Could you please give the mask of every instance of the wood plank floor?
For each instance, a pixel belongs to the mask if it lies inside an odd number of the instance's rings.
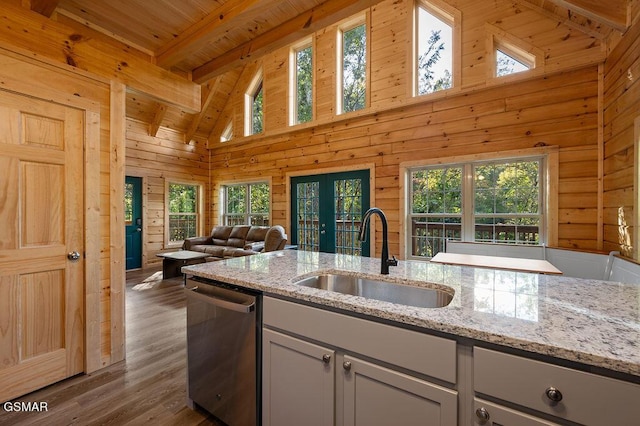
[[[89,375],[76,376],[20,398],[15,401],[34,402],[47,402],[48,411],[39,413],[7,412],[0,404],[0,425],[217,425],[222,425],[202,411],[193,411],[186,406],[186,304],[181,278],[161,280],[162,272],[156,269],[127,273],[126,300],[126,360]]]

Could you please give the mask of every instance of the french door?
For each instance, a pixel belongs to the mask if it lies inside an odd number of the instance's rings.
[[[291,179],[291,226],[292,242],[301,250],[369,256],[369,241],[363,243],[358,240],[358,234],[363,214],[370,207],[369,170],[355,171],[296,177]]]

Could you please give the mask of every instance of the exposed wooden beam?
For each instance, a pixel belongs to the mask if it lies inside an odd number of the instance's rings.
[[[185,133],[184,140],[186,144],[190,143],[197,130],[198,127],[206,113],[207,110],[221,81],[222,77],[221,76],[216,78],[214,82],[210,82],[202,86],[202,90],[203,92],[202,96],[203,100],[200,112],[194,116],[190,123],[189,127]]]
[[[248,61],[254,60],[260,56],[287,45],[303,37],[370,7],[383,0],[328,0],[320,5],[304,12],[296,17],[218,57],[193,70],[193,80],[202,83]]]
[[[155,137],[164,118],[167,111],[168,106],[163,103],[156,103],[156,109],[155,107],[153,118],[149,126],[148,132],[150,136]]]
[[[125,84],[131,90],[143,93],[159,101],[178,107],[189,113],[196,113],[200,111],[200,86],[188,80],[121,50],[104,41],[88,37],[62,24],[20,7],[3,3],[0,19],[0,45],[11,51],[12,47],[55,62],[61,62],[109,80],[115,80]]]
[[[590,20],[576,13],[571,16],[567,16],[568,11],[567,8],[554,3],[553,9],[559,9],[563,10],[567,13],[561,13],[552,11],[545,8],[545,3],[553,0],[515,0],[515,3],[522,6],[530,9],[550,19],[589,35],[594,38],[601,41],[605,40],[611,32],[610,27],[605,28],[597,28],[601,26],[595,22],[590,22]],[[580,20],[575,18],[581,16]]]
[[[51,17],[59,2],[59,0],[25,0],[29,2],[29,6],[31,10],[40,14],[48,18]]]
[[[229,29],[238,23],[233,19],[252,10],[254,14],[259,15],[265,7],[273,8],[273,3],[262,0],[241,0],[239,1],[230,1],[226,2],[219,8],[213,11],[203,19],[190,27],[168,43],[163,46],[155,52],[156,60],[156,64],[165,68],[169,68],[194,54],[208,44],[222,37]]]
[[[606,1],[598,0],[550,0],[556,4],[565,7],[595,21],[609,26],[622,32],[626,31],[627,25],[627,10],[628,0],[610,0]]]

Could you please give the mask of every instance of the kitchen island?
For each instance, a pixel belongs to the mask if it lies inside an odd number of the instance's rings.
[[[461,386],[474,386],[473,379],[460,380],[462,376],[475,377],[475,398],[493,395],[489,387],[479,389],[477,384],[484,381],[478,371],[480,361],[489,366],[487,355],[474,360],[476,372],[464,371],[464,352],[472,358],[473,348],[479,354],[496,351],[528,357],[525,361],[550,363],[556,368],[570,367],[581,373],[597,373],[596,378],[615,378],[616,382],[631,385],[623,392],[636,394],[640,380],[640,286],[636,285],[502,270],[402,260],[384,277],[379,274],[380,259],[297,251],[281,251],[272,253],[186,267],[181,270],[186,274],[236,285],[263,292],[265,296],[367,319],[452,340],[458,342],[458,392],[462,392]],[[362,276],[399,283],[443,289],[454,293],[450,305],[440,308],[417,308],[296,285],[295,281],[314,274],[335,272]],[[467,424],[464,413],[469,411],[463,406],[459,411],[459,424]],[[475,399],[461,396],[459,405],[472,404]],[[556,411],[532,407],[536,410],[559,415]],[[526,406],[525,402],[515,399],[515,407]],[[494,398],[511,400],[509,396],[498,395]],[[553,389],[546,397],[553,398],[557,395]],[[479,407],[475,412],[483,425]],[[578,416],[578,422],[590,423]],[[526,370],[530,365],[525,363],[521,367]]]

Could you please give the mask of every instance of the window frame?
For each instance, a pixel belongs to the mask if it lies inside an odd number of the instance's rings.
[[[544,72],[545,64],[545,59],[544,52],[527,41],[520,39],[493,25],[486,23],[485,28],[487,35],[486,47],[487,55],[487,77],[490,79],[500,79],[521,78],[521,76],[530,76],[532,73],[539,74]],[[512,57],[520,62],[532,66],[526,71],[517,72],[500,76],[497,75],[497,51],[499,50]]]
[[[300,125],[312,122],[315,118],[316,89],[315,84],[315,66],[316,62],[315,47],[315,40],[312,36],[293,45],[290,50],[289,61],[290,66],[289,81],[289,125],[292,126]],[[311,117],[309,121],[299,122],[298,83],[298,52],[309,48],[311,49]]]
[[[256,180],[246,181],[224,182],[220,184],[219,199],[219,204],[220,208],[219,215],[220,220],[219,223],[225,225],[229,224],[228,219],[232,216],[227,211],[228,204],[227,189],[230,187],[246,187],[247,189],[245,193],[245,204],[248,210],[241,214],[233,214],[234,217],[243,217],[242,223],[246,225],[251,225],[250,217],[261,214],[263,213],[253,213],[251,210],[251,200],[250,187],[253,185],[258,185],[267,184],[269,191],[269,203],[268,201],[269,210],[266,214],[266,220],[268,224],[272,224],[272,188],[271,179],[265,180]]]
[[[224,143],[225,142],[231,141],[233,138],[233,124],[232,120],[230,120],[223,130],[220,137],[220,142]]]
[[[410,97],[421,97],[433,95],[459,89],[461,85],[462,30],[461,28],[462,14],[459,10],[444,2],[439,0],[415,0],[413,6],[413,12],[411,16],[411,27],[413,30],[413,40],[411,52],[411,82]],[[451,72],[452,84],[450,88],[423,94],[418,93],[419,83],[419,73],[418,69],[419,57],[419,8],[423,9],[440,20],[450,25],[452,33],[452,68]]]
[[[367,12],[343,22],[338,26],[336,36],[336,115],[350,114],[365,110],[370,106],[370,96],[371,98],[370,82],[371,78],[370,73],[371,61],[370,24],[369,13]],[[344,33],[363,25],[364,26],[365,42],[365,98],[363,107],[352,111],[344,111],[344,48],[343,44],[344,37]]]
[[[424,256],[415,256],[411,254],[412,238],[411,219],[413,215],[412,210],[412,196],[411,173],[416,170],[428,168],[435,169],[456,166],[468,165],[468,170],[463,170],[462,185],[468,189],[462,193],[461,232],[461,241],[475,241],[474,219],[476,215],[474,209],[474,198],[473,165],[477,164],[513,162],[540,159],[540,225],[539,232],[541,245],[550,246],[557,245],[557,216],[558,210],[557,193],[550,188],[557,188],[558,182],[558,147],[543,147],[505,152],[498,156],[494,154],[483,154],[436,159],[425,161],[415,161],[403,163],[400,166],[403,178],[401,190],[405,198],[401,202],[401,227],[404,237],[400,239],[401,244],[400,248],[406,259],[421,260],[429,260]]]
[[[244,125],[245,137],[265,133],[265,111],[264,107],[265,103],[264,82],[262,69],[259,69],[249,85],[245,94],[244,121]],[[253,109],[256,97],[262,90],[262,128],[260,132],[256,132],[254,126],[254,116]]]
[[[169,179],[165,179],[165,197],[164,244],[165,248],[174,248],[182,246],[184,240],[174,241],[170,240],[170,222],[171,218],[170,207],[170,196],[169,191],[170,185],[177,185],[192,186],[196,187],[196,211],[194,214],[196,218],[196,235],[194,236],[202,235],[204,223],[203,222],[204,212],[203,208],[204,186],[203,182],[191,181],[186,181],[178,179]],[[178,213],[182,215],[186,213]]]

